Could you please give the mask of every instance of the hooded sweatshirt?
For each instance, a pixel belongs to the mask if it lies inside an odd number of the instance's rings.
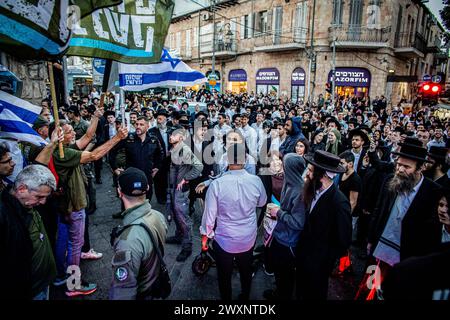
[[[283,160],[284,164],[285,177],[281,197],[280,208],[277,214],[277,219],[278,221],[273,234],[276,240],[281,244],[288,247],[296,247],[300,234],[303,229],[305,221],[305,209],[302,197],[304,184],[302,176],[306,166],[305,161],[302,156],[292,153],[286,155]]]
[[[302,125],[301,124],[301,117],[293,117],[292,119],[291,117],[292,125],[292,132],[287,136],[285,140],[281,145],[279,149],[280,153],[284,155],[288,154],[289,153],[295,153],[295,145],[298,140],[305,137],[302,132],[301,129]]]

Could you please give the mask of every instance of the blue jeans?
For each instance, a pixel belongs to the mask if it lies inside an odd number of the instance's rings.
[[[81,257],[81,250],[83,246],[84,242],[85,222],[86,215],[85,213],[85,209],[75,212],[71,212],[70,216],[68,228],[69,241],[71,249],[68,250],[67,259],[68,266],[75,265],[79,266]]]
[[[49,300],[49,287],[47,286],[44,290],[37,294],[33,299],[34,300],[39,300],[43,301],[45,300]]]
[[[186,249],[188,250],[192,248],[192,237],[191,233],[192,225],[192,220],[189,214],[189,190],[184,192],[175,189],[174,194],[174,201],[173,205],[174,213],[174,220],[176,224],[176,231],[175,235],[177,238],[182,240],[182,249]]]
[[[72,246],[69,240],[69,224],[63,223],[61,215],[58,218],[58,228],[56,244],[55,249],[56,250],[55,259],[57,270],[58,277],[62,277],[66,274],[67,266],[67,257],[71,254]]]

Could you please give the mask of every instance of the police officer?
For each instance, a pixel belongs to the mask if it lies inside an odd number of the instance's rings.
[[[135,125],[136,131],[133,133],[129,134],[128,138],[120,142],[110,153],[110,165],[116,175],[119,176],[124,170],[123,168],[119,168],[116,163],[116,158],[119,150],[125,149],[126,165],[127,168],[132,167],[138,168],[144,172],[147,178],[149,184],[149,188],[147,192],[147,199],[151,201],[152,195],[152,184],[153,178],[160,168],[162,160],[165,156],[164,152],[156,136],[149,133],[149,124],[146,117],[141,116],[137,118]]]
[[[146,194],[149,187],[146,176],[143,171],[135,168],[128,168],[118,177],[118,192],[126,210],[121,213],[124,225],[114,228],[111,237],[111,242],[114,252],[112,263],[113,277],[108,298],[115,300],[129,300],[152,299],[150,291],[161,270],[159,259],[152,241],[145,228],[138,224],[142,223],[148,227],[159,247],[160,251],[164,253],[163,246],[167,231],[167,227],[164,216],[159,212],[152,209],[150,203],[146,198]]]

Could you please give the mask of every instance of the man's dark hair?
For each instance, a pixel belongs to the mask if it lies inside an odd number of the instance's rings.
[[[145,116],[138,116],[136,121],[144,120],[144,121],[148,122],[149,121],[147,117]]]
[[[131,111],[130,113],[130,117],[132,114],[136,114],[134,115],[139,116],[138,112],[134,111]]]
[[[340,158],[344,160],[348,163],[353,163],[355,159],[354,154],[349,150],[343,152],[339,155],[339,159]]]
[[[6,143],[0,143],[0,159],[4,157],[9,151],[10,153],[10,151]]]

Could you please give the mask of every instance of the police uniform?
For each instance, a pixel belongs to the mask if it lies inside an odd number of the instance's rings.
[[[161,164],[164,157],[164,152],[157,138],[149,133],[146,134],[146,139],[143,141],[134,133],[129,134],[127,139],[120,141],[110,152],[110,164],[113,171],[119,167],[116,162],[116,158],[119,150],[124,149],[126,157],[126,167],[133,167],[138,168],[144,172],[150,185],[147,195],[147,199],[151,200],[152,194],[152,170],[155,168],[161,169]]]
[[[123,225],[114,230],[111,236],[111,243],[113,244],[114,254],[112,261],[113,278],[109,294],[110,300],[123,300],[152,299],[148,292],[156,279],[160,271],[160,263],[157,255],[150,238],[145,229],[138,224],[143,223],[151,230],[155,239],[162,245],[165,241],[167,231],[167,227],[164,216],[159,212],[152,209],[148,199],[142,204],[124,211],[122,214],[123,220]],[[127,229],[120,233],[121,228]],[[127,228],[126,227],[133,224],[133,226]],[[114,236],[119,233],[118,237]]]

